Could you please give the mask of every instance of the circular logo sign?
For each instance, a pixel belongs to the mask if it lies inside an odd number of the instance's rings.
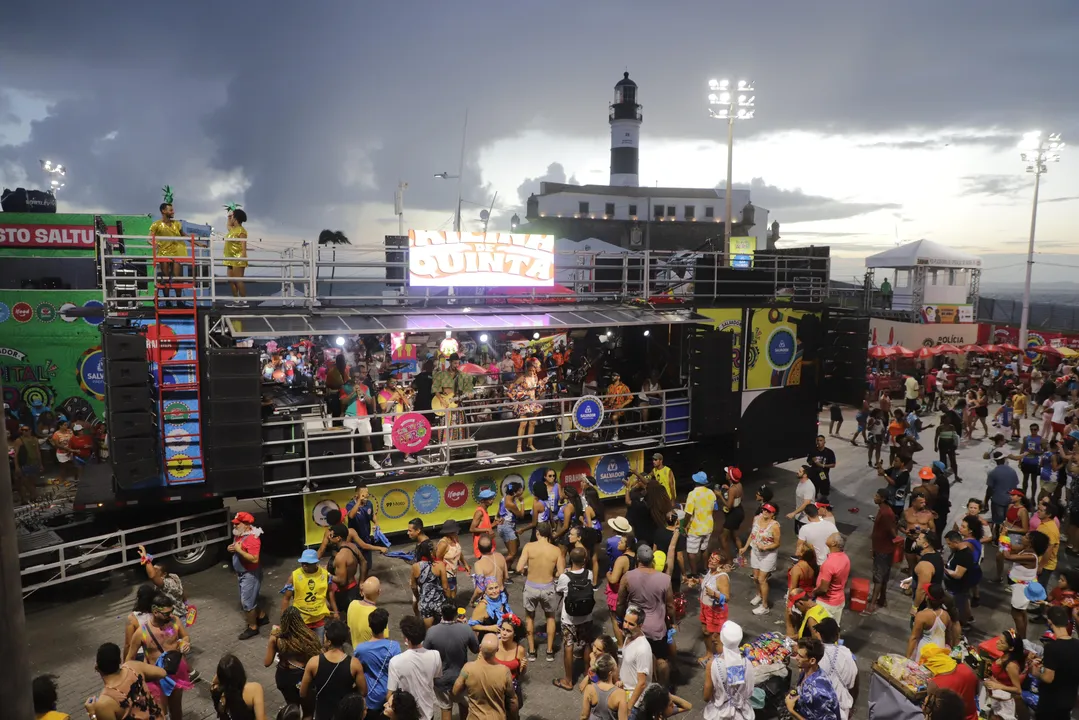
[[[6,322],[11,316],[11,312],[7,304],[0,302],[0,323]]]
[[[166,461],[166,467],[168,475],[173,478],[181,479],[190,475],[193,469],[193,461],[185,454],[181,453],[177,453]]]
[[[174,358],[177,353],[177,347],[178,341],[175,340],[176,334],[171,327],[155,323],[147,326],[146,336],[147,354],[147,360],[151,362],[166,361]]]
[[[447,505],[451,508],[460,508],[467,502],[469,495],[469,489],[463,482],[455,481],[448,486],[444,493],[444,498]]]
[[[560,480],[563,486],[572,486],[580,492],[586,477],[592,474],[592,470],[587,461],[580,459],[575,459],[567,462],[560,475]]]
[[[104,359],[101,347],[99,346],[86,350],[77,362],[76,371],[77,379],[82,390],[95,399],[100,401],[104,399],[106,385],[105,380]]]
[[[792,364],[794,358],[796,346],[796,340],[792,332],[787,327],[778,327],[770,334],[767,344],[767,352],[769,364],[776,370],[784,370]]]
[[[18,323],[25,323],[30,321],[33,317],[34,312],[32,306],[25,302],[18,302],[12,308],[12,316]]]
[[[422,515],[428,514],[434,512],[439,506],[441,502],[441,494],[435,486],[428,484],[423,484],[414,492],[413,503],[417,512]]]
[[[43,302],[37,306],[36,311],[39,322],[46,323],[50,323],[56,319],[57,313],[53,305],[47,302]]]
[[[498,499],[499,495],[499,485],[493,477],[485,476],[477,479],[473,485],[473,498],[478,504],[479,500],[479,495],[483,490],[488,489],[495,493],[495,497],[493,501]]]
[[[83,319],[88,325],[97,326],[102,323],[104,318],[103,303],[95,300],[91,300],[84,303],[83,307],[89,309],[98,310],[102,311],[100,315],[96,315],[84,317]]]
[[[66,313],[77,308],[75,304],[68,302],[61,305],[59,309],[60,316],[65,322],[72,323],[79,319]]]
[[[334,500],[326,499],[316,504],[312,510],[312,519],[315,524],[321,527],[328,527],[329,525],[327,518],[329,511],[334,510],[340,510],[338,505]]]
[[[587,395],[578,399],[572,410],[572,421],[576,429],[581,432],[592,432],[601,425],[604,417],[604,407],[600,399],[593,395]]]
[[[597,463],[595,473],[596,482],[598,487],[603,494],[610,495],[622,492],[629,475],[630,466],[626,457],[621,454],[613,454],[602,457]]]
[[[395,489],[388,490],[382,497],[380,503],[381,511],[384,516],[390,519],[398,519],[404,516],[408,512],[411,507],[411,500],[408,493],[400,489]]]
[[[430,423],[425,416],[419,413],[407,413],[394,420],[391,432],[392,443],[397,450],[406,454],[412,454],[422,451],[430,442],[432,435],[432,431]]]

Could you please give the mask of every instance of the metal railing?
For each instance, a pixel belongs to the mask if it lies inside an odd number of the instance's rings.
[[[519,453],[515,447],[522,420],[513,413],[518,401],[501,396],[464,403],[439,418],[431,411],[415,411],[432,417],[432,440],[415,458],[416,464],[406,463],[401,452],[393,449],[386,431],[397,414],[375,414],[367,417],[382,419],[386,450],[358,450],[365,436],[332,425],[337,418],[328,417],[323,406],[307,406],[290,419],[269,419],[262,426],[272,434],[292,434],[284,439],[264,441],[265,468],[279,468],[267,471],[266,489],[300,483],[311,489],[353,482],[357,476],[370,481],[403,473],[411,477],[449,475],[476,470],[476,465],[515,466],[557,457],[582,457],[638,448],[683,444],[690,441],[690,391],[689,387],[648,393],[659,396],[659,403],[644,403],[635,396],[631,404],[617,411],[607,410],[600,428],[584,434],[575,430],[570,415],[578,397],[562,396],[529,400],[544,407],[531,438],[534,451],[524,443]],[[613,413],[622,413],[616,428]],[[641,410],[648,410],[647,421]],[[388,456],[392,464],[383,465]],[[500,386],[485,386],[497,390]]]
[[[733,267],[730,254],[719,252],[654,251],[585,253],[579,252],[554,252],[554,286],[545,288],[410,287],[407,248],[368,246],[302,244],[279,251],[263,249],[250,240],[245,258],[224,257],[224,238],[169,238],[168,240],[195,244],[194,282],[200,300],[314,308],[332,306],[386,305],[420,307],[447,305],[565,304],[580,302],[681,302],[704,303],[742,300],[823,302],[828,286],[829,258],[789,254],[756,254],[747,267]],[[151,236],[101,235],[101,281],[106,309],[111,312],[151,306],[155,290]],[[241,259],[248,264],[243,277],[228,277],[228,264]],[[228,284],[242,281],[248,291],[246,298],[233,298]]]
[[[221,508],[135,528],[120,529],[75,540],[53,544],[20,553],[20,570],[24,595],[44,587],[100,574],[139,563],[137,548],[141,545],[152,545],[155,557],[170,556],[229,541],[232,535],[226,512]],[[172,548],[164,548],[164,544],[171,544]]]

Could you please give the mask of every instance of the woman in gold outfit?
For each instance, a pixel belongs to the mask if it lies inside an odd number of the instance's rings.
[[[246,298],[246,284],[241,280],[244,276],[247,265],[247,233],[243,225],[247,218],[245,211],[235,204],[226,205],[228,212],[226,241],[224,245],[224,251],[225,259],[223,263],[226,267],[231,291],[234,297]]]

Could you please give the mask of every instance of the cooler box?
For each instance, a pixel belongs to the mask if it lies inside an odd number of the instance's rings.
[[[868,598],[870,590],[870,580],[863,578],[853,578],[851,581],[850,600],[849,607],[852,612],[863,612],[867,607]]]

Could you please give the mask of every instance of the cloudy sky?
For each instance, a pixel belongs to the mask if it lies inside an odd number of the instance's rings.
[[[172,184],[180,217],[223,225],[222,203],[243,202],[253,236],[312,239],[323,227],[341,228],[357,243],[375,243],[398,227],[391,200],[399,179],[409,181],[405,212],[410,227],[449,228],[457,183],[432,178],[435,172],[457,173],[466,110],[468,117],[463,189],[466,229],[477,226],[479,208],[497,194],[495,224],[517,211],[542,178],[606,184],[609,161],[607,106],[624,69],[639,85],[642,105],[641,185],[710,187],[726,177],[723,127],[708,119],[705,99],[709,77],[747,78],[757,83],[757,119],[737,128],[734,176],[782,225],[783,244],[829,244],[837,258],[836,275],[848,280],[861,270],[863,256],[921,236],[984,254],[989,279],[1014,280],[1021,271],[1029,228],[1032,176],[1025,175],[1014,145],[1026,130],[1058,131],[1079,144],[1079,4],[1072,0],[940,0],[718,3],[701,0],[531,3],[497,1],[368,3],[340,0],[145,3],[57,0],[23,5],[0,22],[0,185],[40,185],[39,159],[48,158],[71,168],[60,209],[155,213],[162,184]],[[1078,147],[1044,177],[1039,218],[1037,280],[1069,280],[1079,268],[1079,243],[1073,221],[1079,209]]]

